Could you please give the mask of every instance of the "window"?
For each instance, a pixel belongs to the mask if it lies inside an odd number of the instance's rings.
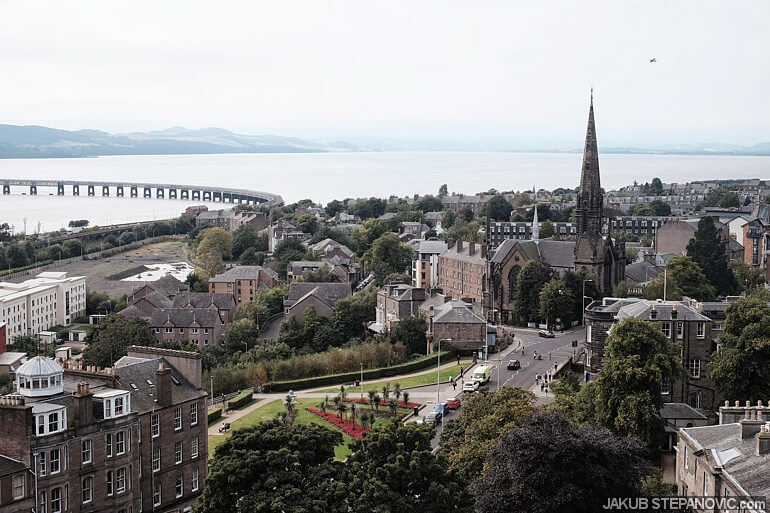
[[[17,475],[13,477],[12,486],[12,495],[14,500],[17,500],[23,498],[25,494],[25,475]]]
[[[50,474],[56,474],[61,471],[61,450],[57,448],[50,451]]]
[[[153,505],[156,506],[160,506],[161,504],[161,483],[156,483],[155,487],[153,491]]]
[[[176,407],[174,413],[174,429],[177,430],[181,430],[182,428],[182,416],[181,407]]]
[[[700,373],[701,368],[700,363],[700,359],[693,359],[689,359],[688,368],[693,379],[697,379],[701,378]]]
[[[670,383],[666,380],[661,383],[661,394],[664,395],[669,395],[670,393]]]
[[[113,418],[112,402],[109,398],[104,401],[104,417],[107,418]]]
[[[175,463],[178,464],[182,463],[182,442],[180,441],[175,443]]]
[[[57,432],[59,429],[59,412],[54,412],[49,414],[48,420],[49,424],[49,428],[48,429],[49,433]]]
[[[676,328],[677,338],[681,339],[682,337],[683,339],[684,329],[684,323],[680,321],[681,322],[677,322]]]
[[[93,499],[93,477],[89,476],[82,480],[82,503],[85,504],[90,503]]]
[[[176,496],[177,498],[182,496],[183,494],[183,476],[179,474],[176,478],[176,482],[175,486]]]
[[[106,491],[108,496],[112,496],[114,492],[114,475],[112,471],[107,471],[106,476]]]
[[[197,425],[198,421],[198,403],[194,403],[190,405],[191,426]]]
[[[118,494],[125,492],[126,488],[126,468],[119,468],[117,471],[116,489]]]
[[[160,469],[161,461],[161,453],[160,448],[157,448],[152,450],[152,471],[157,473]]]
[[[155,333],[160,333],[160,328],[156,328],[154,329]]]
[[[61,513],[62,510],[61,505],[61,488],[58,487],[51,490],[51,513]]]
[[[114,414],[115,416],[122,415],[124,412],[124,398],[122,397],[116,397],[114,403]]]
[[[160,433],[160,429],[159,414],[152,414],[151,423],[151,433],[153,438],[158,437]]]
[[[198,328],[191,328],[191,333],[194,334],[198,334]]]
[[[670,323],[664,322],[665,323],[661,323],[661,329],[664,334],[667,338],[670,338],[671,334],[671,328]]]
[[[125,453],[125,431],[120,431],[116,433],[116,454],[121,455]]]
[[[179,328],[179,333],[182,334],[184,333],[184,328]]]
[[[87,439],[82,441],[82,464],[92,463],[92,440]]]
[[[191,441],[191,458],[197,458],[199,449],[198,437],[194,436]]]
[[[37,417],[38,423],[38,434],[41,435],[45,433],[45,415],[41,415]]]
[[[169,334],[173,332],[173,328],[167,328],[169,327],[165,328],[165,333]]]
[[[697,323],[697,338],[700,339],[704,339],[705,337],[705,323],[701,322]]]
[[[46,476],[47,472],[46,461],[46,454],[45,452],[41,452],[40,454],[39,452],[39,476],[44,477],[42,476]]]
[[[193,470],[192,475],[192,491],[194,492],[198,490],[199,486],[199,473],[197,468]]]
[[[47,513],[47,495],[46,491],[42,491],[40,494],[40,499],[39,503],[40,509],[40,513]]]
[[[106,457],[109,458],[113,456],[113,435],[111,434],[107,434],[106,437]]]

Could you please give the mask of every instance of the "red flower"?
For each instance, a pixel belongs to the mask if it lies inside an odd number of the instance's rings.
[[[360,439],[363,437],[363,433],[370,430],[371,428],[363,430],[361,426],[350,420],[341,419],[335,414],[322,412],[315,408],[305,408],[310,412],[318,416],[337,427],[341,429],[346,433],[355,438]]]

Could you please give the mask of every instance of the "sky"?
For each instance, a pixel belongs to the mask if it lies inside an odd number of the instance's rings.
[[[149,1],[113,2],[0,0],[0,123],[49,126],[66,129],[94,128],[116,133],[157,130],[173,126],[196,128],[215,126],[246,134],[273,134],[314,138],[377,136],[417,140],[475,141],[519,149],[574,148],[582,146],[591,86],[594,91],[598,138],[601,146],[641,146],[717,142],[749,145],[770,140],[770,68],[767,64],[770,34],[764,25],[770,16],[770,1],[752,1],[541,1],[322,1]]]

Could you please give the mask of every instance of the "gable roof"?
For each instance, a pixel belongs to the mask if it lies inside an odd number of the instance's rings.
[[[574,268],[575,250],[575,241],[558,241],[550,239],[528,240],[524,240],[506,239],[498,248],[492,258],[492,262],[498,264],[504,262],[508,256],[518,245],[526,256],[528,260],[536,260],[557,268]]]
[[[196,293],[190,292],[186,292],[176,296],[171,306],[175,308],[180,308],[191,307],[196,309],[201,308],[207,308],[213,305],[220,309],[235,309],[235,302],[233,294],[221,293],[214,293],[200,292]]]
[[[275,272],[264,267],[260,266],[239,265],[232,268],[209,279],[209,283],[230,283],[236,280],[257,280],[260,272],[264,272],[273,276]]]
[[[628,279],[638,284],[645,283],[654,279],[663,271],[653,264],[647,261],[640,261],[626,266],[625,274]]]
[[[0,477],[18,473],[28,470],[29,466],[22,462],[8,457],[0,454]]]
[[[154,328],[159,327],[163,327],[170,322],[174,328],[187,328],[195,322],[202,327],[214,327],[223,323],[217,311],[211,310],[204,308],[160,308],[154,310],[149,322],[150,326]]]
[[[118,312],[118,314],[124,317],[131,319],[145,318],[146,319],[150,317],[137,307],[135,305],[131,304],[124,309]]]
[[[486,324],[486,320],[474,313],[469,304],[462,301],[451,301],[441,306],[434,309],[433,323],[448,323],[471,324]]]
[[[168,307],[172,306],[172,302],[169,297],[155,290],[137,299],[132,303],[136,304],[138,302],[143,300],[149,303],[153,306],[157,308]]]
[[[669,321],[673,320],[684,321],[693,321],[709,322],[709,318],[701,314],[695,309],[685,302],[681,301],[659,301],[642,300],[622,307],[618,310],[618,318],[621,320],[627,317],[633,317],[645,320],[650,320],[650,312],[654,309],[656,313],[655,321]],[[675,307],[677,314],[676,318],[672,317],[672,312]]]
[[[189,291],[189,286],[171,275],[167,275],[153,282],[147,282],[147,285],[154,290],[168,297],[175,295],[181,292]]]
[[[131,402],[132,410],[141,414],[151,411],[158,407],[154,400],[155,386],[149,386],[148,379],[155,385],[156,377],[156,372],[163,358],[145,359],[133,358],[123,361],[121,365],[116,365],[115,374],[118,378],[114,387],[131,393]],[[167,362],[166,365],[171,368],[171,373],[176,382],[172,382],[172,404],[180,404],[204,396],[206,391],[196,389],[183,375]],[[132,382],[136,386],[136,390],[131,386]]]
[[[291,284],[289,290],[288,297],[284,304],[289,307],[306,296],[311,291],[318,297],[331,306],[332,306],[339,300],[351,296],[351,289],[350,284],[346,283],[320,282],[297,282]]]

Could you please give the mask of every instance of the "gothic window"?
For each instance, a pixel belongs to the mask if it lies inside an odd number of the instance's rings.
[[[508,296],[509,301],[512,301],[514,297],[517,282],[517,278],[519,273],[521,269],[519,266],[514,266],[510,271],[508,277]]]

